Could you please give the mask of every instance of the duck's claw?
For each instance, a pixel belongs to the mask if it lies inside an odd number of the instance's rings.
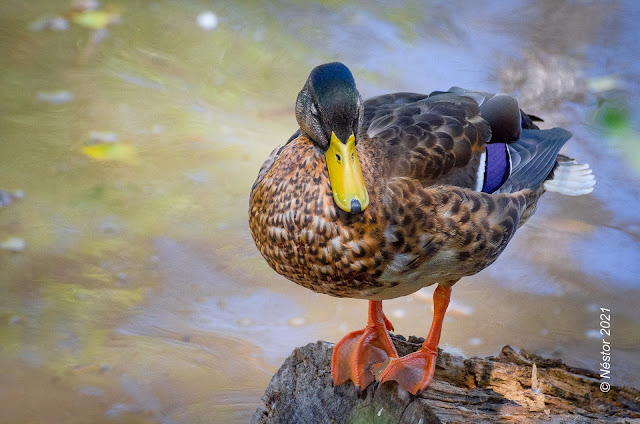
[[[385,328],[389,331],[394,331],[394,327],[392,323],[387,319],[386,315],[383,314],[383,316],[385,324]]]

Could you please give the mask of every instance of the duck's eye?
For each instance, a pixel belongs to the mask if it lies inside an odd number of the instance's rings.
[[[314,103],[311,103],[310,111],[313,116],[317,117],[317,109]]]
[[[355,156],[353,152],[351,154],[351,158],[352,162],[355,162]]]
[[[341,162],[341,158],[340,154],[337,154],[336,152],[336,159],[338,162],[339,163]]]

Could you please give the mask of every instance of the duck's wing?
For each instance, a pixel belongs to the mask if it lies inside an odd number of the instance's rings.
[[[424,186],[443,184],[474,188],[481,156],[491,138],[490,126],[481,116],[479,105],[473,98],[452,93],[437,93],[430,95],[411,93],[395,93],[368,99],[364,105],[363,127],[367,137],[362,137],[362,143],[384,162],[385,177],[408,177],[420,180]]]
[[[448,91],[473,98],[480,107],[482,117],[488,122],[493,135],[480,160],[475,190],[485,192],[512,193],[525,189],[536,189],[544,184],[546,189],[567,194],[583,194],[591,190],[595,181],[588,166],[578,164],[567,158],[558,158],[559,151],[572,135],[569,131],[559,128],[540,130],[534,121],[543,121],[536,116],[527,114],[520,109],[515,98],[503,93],[496,94],[469,90],[458,87],[452,87]],[[554,177],[553,181],[546,183],[550,176]]]
[[[563,145],[571,138],[572,134],[568,131],[561,128],[555,128],[547,130],[539,130],[523,129],[520,138],[516,141],[505,146],[511,168],[508,177],[497,191],[503,193],[509,193],[529,188],[533,189],[541,186],[551,173],[556,163],[558,154]]]
[[[570,158],[559,154],[560,149],[573,136],[570,132],[561,128],[554,128],[547,130],[539,130],[523,129],[520,138],[515,142],[505,145],[509,163],[509,173],[503,184],[495,191],[499,193],[512,193],[525,189],[534,189],[544,185],[544,189],[567,195],[574,196],[591,193],[595,184],[595,178],[588,164],[581,164]]]
[[[365,102],[364,127],[368,136],[366,140],[385,164],[385,177],[407,177],[419,180],[424,186],[437,185],[451,185],[488,193],[511,193],[525,189],[536,189],[546,181],[557,167],[559,150],[572,137],[570,132],[560,128],[539,130],[533,121],[541,119],[523,112],[513,96],[467,90],[453,86],[448,92],[434,92],[429,95],[410,93],[397,93],[376,97]],[[582,193],[592,187],[589,167],[565,161],[562,178],[570,185],[569,189]],[[557,191],[552,184],[544,184],[547,189]]]

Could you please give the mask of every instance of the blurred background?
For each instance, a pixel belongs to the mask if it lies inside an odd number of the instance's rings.
[[[318,295],[289,282],[272,271],[256,250],[248,229],[249,190],[265,157],[297,129],[292,105],[313,66],[338,59],[351,67],[363,98],[394,91],[430,92],[456,86],[517,95],[524,110],[544,118],[543,128],[562,126],[575,133],[563,152],[591,165],[598,180],[594,193],[576,199],[549,193],[540,201],[538,211],[491,268],[457,283],[440,344],[458,348],[468,356],[496,354],[505,344],[561,359],[573,365],[599,369],[601,345],[599,307],[611,309],[612,383],[640,387],[640,110],[637,99],[640,92],[640,5],[633,1],[402,1],[354,2],[331,0],[311,4],[300,1],[134,1],[5,0],[0,3],[0,422],[23,423],[151,423],[248,422],[273,373],[293,348],[321,339],[334,342],[365,323],[367,302]],[[431,320],[433,286],[410,296],[385,302],[385,310],[399,334],[425,336]]]

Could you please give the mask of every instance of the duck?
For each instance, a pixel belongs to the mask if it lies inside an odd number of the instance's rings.
[[[330,372],[335,386],[352,380],[359,396],[375,380],[376,386],[393,380],[412,395],[420,395],[432,382],[444,317],[449,304],[453,285],[463,277],[471,276],[491,265],[503,252],[514,235],[535,211],[538,200],[546,190],[573,196],[591,193],[596,182],[590,167],[558,152],[573,134],[563,128],[539,129],[540,118],[522,112],[516,99],[509,94],[474,91],[456,87],[427,94],[401,92],[377,96],[363,101],[349,67],[337,61],[314,67],[296,98],[295,114],[299,127],[284,145],[275,149],[264,162],[252,187],[249,204],[249,229],[258,249],[270,267],[289,280],[315,292],[343,298],[368,300],[367,324],[363,329],[350,332],[333,347]],[[382,301],[408,295],[434,283],[432,323],[422,346],[415,352],[400,358],[388,333],[395,329],[383,312]]]

